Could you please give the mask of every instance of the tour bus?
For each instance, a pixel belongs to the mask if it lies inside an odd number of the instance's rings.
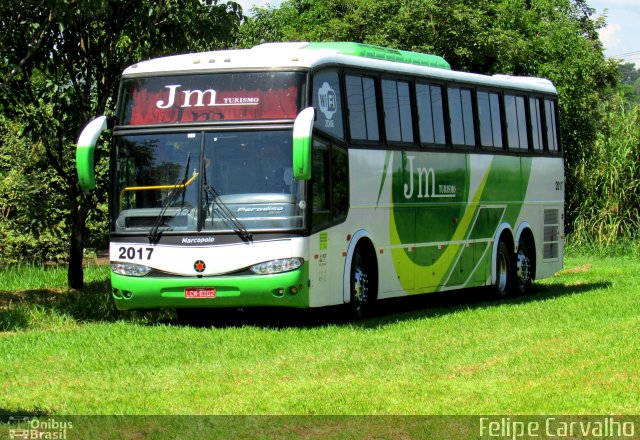
[[[556,89],[550,81],[539,78],[454,72],[442,57],[355,43],[265,43],[250,49],[187,54],[148,60],[128,67],[123,73],[115,117],[97,117],[85,127],[78,140],[77,163],[80,184],[86,191],[95,188],[94,151],[99,135],[109,127],[113,134],[110,165],[110,250],[112,293],[118,309],[175,308],[179,311],[207,308],[285,307],[304,308],[344,304],[359,318],[372,300],[489,285],[499,296],[530,291],[533,280],[552,276],[563,264],[564,176]]]

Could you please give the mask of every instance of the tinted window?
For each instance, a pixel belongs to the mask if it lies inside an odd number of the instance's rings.
[[[313,164],[311,185],[312,191],[311,199],[312,203],[312,228],[316,230],[324,228],[346,217],[349,205],[349,191],[348,160],[347,151],[333,144],[319,139],[314,139],[313,146]]]
[[[525,97],[521,96],[516,96],[516,105],[518,121],[518,126],[520,145],[520,149],[528,149],[528,132],[526,111],[525,102]]]
[[[377,104],[374,78],[364,77],[362,79],[364,98],[367,129],[367,139],[376,141],[380,139],[379,134],[378,119]]]
[[[316,118],[315,127],[320,130],[340,139],[344,137],[342,114],[342,108],[339,77],[338,73],[334,71],[316,73],[314,77],[313,84],[313,92],[312,96],[313,106],[316,110]]]
[[[524,96],[505,95],[504,99],[505,105],[505,111],[507,126],[507,131],[508,145],[510,149],[528,149],[528,142],[525,105],[525,100]]]
[[[499,101],[499,97],[498,93],[490,92],[478,92],[477,97],[477,104],[481,141],[481,145],[487,147],[496,147],[500,148],[503,146],[502,142],[501,121]]]
[[[531,132],[533,149],[536,151],[543,151],[544,147],[543,138],[541,104],[541,98],[530,98],[529,102],[530,106]]]
[[[374,78],[350,75],[346,76],[347,97],[350,131],[352,139],[357,140],[363,140],[378,141],[379,139],[375,86]]]
[[[330,188],[329,184],[330,180],[330,158],[329,160],[330,150],[329,145],[314,141],[312,157],[312,175],[311,186],[312,192],[311,196],[312,208],[312,225],[314,228],[329,222],[331,218],[331,212],[329,203],[330,199]]]
[[[547,143],[549,151],[558,151],[558,136],[556,118],[555,106],[555,102],[549,99],[545,99],[545,122]]]
[[[420,143],[445,145],[446,143],[442,94],[442,87],[436,85],[418,84],[416,87],[417,103],[419,119]]]
[[[393,142],[413,142],[413,136],[412,119],[409,83],[404,81],[382,80],[383,104],[385,118],[385,127],[387,135],[387,140]]]
[[[300,108],[301,89],[305,76],[300,72],[239,72],[235,73],[212,73],[172,76],[157,76],[123,80],[119,112],[121,125],[173,124],[215,121],[236,121],[286,119],[294,119]]]
[[[332,147],[331,173],[332,179],[331,185],[332,191],[332,211],[334,221],[346,217],[349,204],[349,197],[348,184],[349,180],[348,173],[348,160],[347,151],[334,145]]]
[[[456,145],[474,146],[475,144],[471,90],[462,88],[450,87],[448,90],[448,100],[450,116],[450,120],[452,143]]]

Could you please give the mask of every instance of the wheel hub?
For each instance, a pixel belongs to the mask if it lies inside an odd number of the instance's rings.
[[[368,295],[368,277],[366,273],[359,266],[354,272],[354,297],[357,303],[362,304],[366,302]]]
[[[517,261],[517,274],[518,278],[522,284],[527,284],[530,280],[531,272],[531,263],[529,258],[522,252],[518,252]]]

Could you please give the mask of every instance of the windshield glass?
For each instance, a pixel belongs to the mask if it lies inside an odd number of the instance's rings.
[[[257,131],[190,132],[167,134],[117,136],[115,159],[117,163],[114,179],[113,228],[115,232],[147,233],[155,226],[162,233],[229,231],[238,230],[238,224],[248,231],[271,231],[303,228],[304,184],[294,181],[292,173],[292,134],[290,130]]]
[[[246,121],[288,119],[294,119],[300,109],[301,89],[305,76],[304,72],[231,72],[149,77],[122,80],[119,120],[121,125],[131,125],[177,124],[216,121]]]

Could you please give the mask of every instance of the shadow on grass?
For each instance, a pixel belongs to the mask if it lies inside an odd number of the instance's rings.
[[[45,411],[38,408],[33,409],[29,410],[11,410],[0,407],[0,423],[11,424],[16,423],[21,423],[29,421],[33,417],[41,417],[50,415],[50,412]]]
[[[354,325],[366,328],[375,328],[399,321],[414,319],[433,318],[465,310],[483,309],[511,304],[524,304],[550,300],[556,298],[580,294],[599,289],[604,289],[611,286],[611,282],[591,282],[575,285],[558,284],[554,285],[535,285],[531,294],[515,296],[504,298],[497,298],[493,292],[493,289],[488,287],[449,291],[380,301],[370,315],[369,319],[354,323]]]
[[[46,328],[59,327],[65,324],[83,322],[111,322],[123,320],[145,323],[154,322],[162,322],[171,318],[172,313],[167,311],[139,311],[123,313],[117,310],[111,295],[111,287],[108,279],[86,283],[84,290],[50,289],[40,289],[15,292],[0,291],[0,331],[13,331],[31,328]]]
[[[284,309],[274,308],[232,309],[187,309],[178,311],[179,319],[170,323],[176,325],[217,328],[251,326],[279,329],[292,327],[299,328],[317,327],[327,325],[346,325],[363,328],[376,328],[402,321],[443,316],[462,310],[484,309],[509,304],[522,304],[550,300],[554,298],[580,294],[594,290],[608,288],[611,282],[595,282],[573,285],[534,285],[534,291],[530,294],[499,299],[494,296],[492,288],[475,288],[380,300],[375,301],[366,319],[355,321],[351,320],[344,306],[335,306],[316,309]]]
[[[109,279],[87,283],[83,291],[57,289],[43,289],[18,292],[0,291],[0,331],[13,331],[31,328],[52,329],[85,322],[106,322],[125,321],[146,324],[165,324],[215,328],[252,326],[278,329],[292,327],[302,328],[329,325],[347,325],[363,328],[376,328],[401,321],[442,316],[462,310],[481,309],[509,304],[520,304],[546,300],[610,287],[610,282],[589,282],[578,284],[535,285],[533,294],[500,299],[496,299],[489,288],[475,288],[375,301],[367,319],[352,322],[343,305],[316,309],[295,309],[261,308],[239,310],[233,309],[179,309],[180,319],[176,320],[174,310],[138,311],[121,312],[117,310],[111,297],[111,289]]]

